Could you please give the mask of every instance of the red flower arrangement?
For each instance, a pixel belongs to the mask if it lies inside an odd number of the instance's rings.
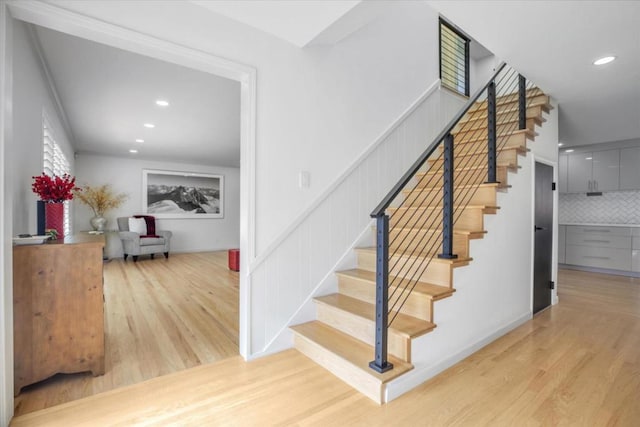
[[[34,181],[32,188],[33,192],[39,195],[41,200],[47,203],[58,203],[73,199],[73,191],[80,189],[75,186],[75,178],[67,174],[52,177],[43,173],[42,175],[33,177]]]

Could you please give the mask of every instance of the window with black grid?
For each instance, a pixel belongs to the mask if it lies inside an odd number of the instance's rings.
[[[50,176],[71,174],[70,165],[60,146],[56,143],[53,131],[49,121],[43,113],[43,172]],[[70,206],[69,201],[64,201],[64,231],[65,235],[69,235],[71,231],[70,220]]]
[[[469,39],[445,21],[441,19],[439,24],[440,44],[440,74],[441,84],[445,87],[458,93],[465,96],[469,96]]]

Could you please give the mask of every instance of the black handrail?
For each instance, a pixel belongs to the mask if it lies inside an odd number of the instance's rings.
[[[423,153],[397,183],[374,210],[370,215],[373,218],[383,215],[392,202],[396,197],[409,182],[433,153],[447,134],[451,133],[453,129],[461,119],[473,105],[505,67],[506,63],[502,62],[494,74],[484,86],[475,93],[473,97],[469,99],[465,105],[454,117],[439,135],[433,141]]]

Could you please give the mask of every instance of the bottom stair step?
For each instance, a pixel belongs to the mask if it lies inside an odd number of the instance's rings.
[[[369,367],[369,362],[374,359],[374,351],[373,347],[318,321],[313,321],[290,327],[294,333],[295,347],[302,353],[365,395],[378,403],[384,403],[385,384],[412,369],[413,365],[390,356],[389,361],[394,365],[393,369],[381,374],[376,372]]]

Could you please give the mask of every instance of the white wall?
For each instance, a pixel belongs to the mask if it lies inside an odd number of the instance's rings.
[[[216,219],[171,219],[157,218],[157,225],[159,229],[172,231],[171,252],[190,252],[220,250],[239,247],[240,209],[240,168],[233,168],[143,160],[132,158],[121,158],[83,154],[76,157],[76,172],[77,184],[82,186],[87,184],[97,186],[110,183],[114,192],[128,194],[128,200],[119,208],[108,212],[105,216],[109,220],[106,229],[117,230],[116,217],[121,216],[129,216],[142,213],[142,170],[147,169],[220,174],[224,176],[224,218]],[[92,209],[74,200],[74,230],[90,230],[89,220],[93,215]],[[122,246],[118,239],[109,239],[106,252],[109,257],[122,257]]]
[[[0,199],[2,203],[0,207],[0,308],[3,312],[0,316],[0,379],[0,425],[8,425],[13,414],[13,321],[12,252],[10,237],[13,229],[11,198],[12,193],[11,186],[12,181],[8,166],[10,162],[7,155],[10,151],[9,143],[12,139],[12,111],[13,87],[12,83],[13,69],[13,22],[9,14],[4,0],[0,0],[0,101],[0,157]]]
[[[37,226],[36,202],[39,197],[31,191],[32,176],[41,175],[43,168],[43,130],[42,126],[43,112],[47,115],[56,141],[62,149],[73,170],[74,165],[73,150],[60,118],[54,97],[26,26],[21,21],[16,21],[14,27],[14,78],[13,127],[14,135],[8,154],[9,165],[13,180],[12,188],[13,200],[13,234],[35,233]]]

